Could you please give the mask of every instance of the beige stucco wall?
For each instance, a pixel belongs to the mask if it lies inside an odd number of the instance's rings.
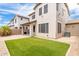
[[[72,24],[70,25],[66,25],[66,31],[71,33],[72,36],[77,36],[78,35],[79,37],[79,24]]]
[[[36,35],[42,37],[55,38],[61,37],[64,33],[65,31],[65,23],[69,16],[68,13],[68,11],[65,5],[63,4],[65,3],[60,3],[59,6],[59,10],[57,13],[56,7],[56,3],[49,3],[48,6],[48,13],[46,14],[44,14],[44,9],[43,11],[44,7],[45,4],[42,4],[36,8],[35,13],[37,22],[36,26],[37,24],[36,28],[37,30],[36,31]],[[49,33],[39,33],[38,28],[38,24],[42,24],[43,23],[49,23]],[[62,26],[61,29],[62,27],[62,32],[61,33],[57,33],[58,29],[57,26],[57,22],[60,22]],[[42,10],[43,12],[41,16],[39,16],[39,8],[42,7]],[[57,15],[60,13],[60,14],[58,17]],[[63,13],[64,13],[64,14],[63,15]]]
[[[36,35],[36,21],[35,23],[31,23],[30,26],[30,36]],[[35,34],[33,31],[33,27],[35,24]]]
[[[57,22],[61,23],[61,31],[63,32],[59,33],[56,34],[57,38],[60,37],[62,37],[64,35],[65,29],[65,22],[68,20],[69,16],[68,11],[65,5],[63,4],[65,3],[60,3],[59,6],[59,8],[56,14],[57,14]],[[58,28],[55,29],[58,30]],[[57,25],[56,27],[58,27]]]
[[[42,4],[36,8],[35,13],[37,22],[36,26],[37,24],[36,29],[36,35],[38,36],[45,37],[56,38],[56,4],[54,3],[51,4],[50,2],[48,5],[48,13],[44,14],[44,9],[43,11],[44,7],[45,4]],[[38,28],[38,24],[42,24],[43,23],[49,23],[49,33],[39,33]],[[39,8],[42,7],[42,10],[43,12],[41,16],[39,16]]]

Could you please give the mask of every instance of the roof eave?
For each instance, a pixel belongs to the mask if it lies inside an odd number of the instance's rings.
[[[41,3],[37,3],[33,9],[35,10],[40,4],[43,4]]]
[[[67,6],[67,3],[64,3],[65,7],[66,6],[68,13],[69,17],[70,16],[68,4]]]

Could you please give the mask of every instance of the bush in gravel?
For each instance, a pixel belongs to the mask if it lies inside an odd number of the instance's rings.
[[[0,29],[0,35],[2,36],[6,36],[11,35],[11,29],[7,26],[2,26]]]
[[[1,27],[0,30],[0,36],[3,36],[3,31]]]

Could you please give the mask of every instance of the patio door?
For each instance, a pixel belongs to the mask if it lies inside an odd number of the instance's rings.
[[[33,25],[33,35],[35,35],[35,25]]]

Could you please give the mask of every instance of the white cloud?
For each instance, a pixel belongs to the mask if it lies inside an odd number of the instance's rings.
[[[33,6],[25,6],[27,5],[23,6],[19,9],[18,13],[22,14],[20,15],[25,15],[26,16],[28,14],[30,14],[28,13],[33,11],[34,4]]]
[[[9,12],[2,11],[1,13],[0,11],[0,14],[9,14]]]
[[[10,4],[5,5],[7,4],[0,4],[1,7],[1,5],[4,6],[2,5],[7,6],[8,5],[11,9],[5,8],[0,8],[0,26],[2,26],[10,22],[5,20],[7,19],[4,19],[5,14],[10,14],[11,13],[16,15],[17,14],[24,16],[26,16],[33,11],[33,6],[27,4],[23,5],[19,4],[16,5],[14,4],[10,6],[9,6]],[[11,8],[11,6],[12,6],[12,7]],[[2,16],[2,14],[3,14],[3,15]],[[3,21],[2,22],[2,20],[3,20]]]
[[[2,19],[3,18],[0,18],[0,22]]]
[[[0,23],[0,26],[3,26],[8,24],[9,22],[10,21],[5,21],[2,23]]]
[[[9,22],[10,21],[5,21],[4,24],[8,24]]]
[[[0,24],[0,26],[4,26],[6,24]]]
[[[70,10],[75,8],[79,8],[79,4],[78,6],[77,3],[67,3],[69,7]]]
[[[0,15],[0,21],[4,20],[3,19],[3,16]]]
[[[71,10],[71,15],[69,16],[74,16],[79,15],[79,8],[76,8]],[[73,12],[75,13],[72,13]]]
[[[78,18],[79,14],[79,5],[76,3],[67,3],[70,11],[70,18],[73,19],[79,19],[79,16]]]
[[[4,11],[3,13],[5,14],[4,12],[6,12],[8,13],[6,14],[10,13],[17,14],[21,15],[26,16],[28,13],[33,11],[33,6],[29,6],[23,5],[25,6],[20,6],[18,9],[14,10],[12,10],[0,9],[0,11]]]

